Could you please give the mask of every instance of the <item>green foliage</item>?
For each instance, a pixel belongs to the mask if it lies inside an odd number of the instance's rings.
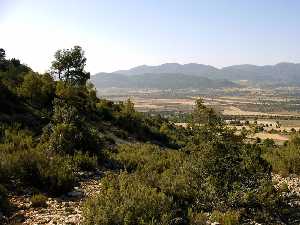
[[[24,79],[18,90],[19,95],[29,100],[30,103],[39,107],[49,107],[51,104],[54,97],[54,93],[55,89],[54,81],[50,75],[48,74],[41,75],[33,72],[28,72],[24,77]]]
[[[60,156],[55,156],[50,159],[46,156],[46,154],[39,149],[29,149],[31,150],[20,151],[10,154],[0,154],[0,160],[2,161],[0,169],[0,176],[7,180],[10,178],[18,178],[24,183],[32,186],[55,195],[64,193],[72,189],[72,188],[75,183],[75,178],[71,160]]]
[[[218,222],[223,225],[239,225],[240,223],[240,213],[236,211],[230,211],[223,213],[218,211],[214,211],[211,216],[211,220],[214,221]]]
[[[166,195],[155,188],[150,187],[146,185],[134,176],[122,172],[120,175],[109,175],[102,180],[102,190],[96,199],[91,199],[86,202],[84,209],[84,213],[85,219],[84,224],[101,224],[105,225],[116,224],[137,224],[141,225],[148,224],[169,224],[172,217],[171,210],[171,205],[172,201]]]
[[[10,127],[8,127],[4,125],[0,126],[0,141],[0,151],[7,153],[11,153],[16,151],[20,151],[28,149],[34,146],[31,132],[27,130],[22,130],[20,129],[20,125],[16,124],[14,126]]]
[[[204,225],[208,224],[209,219],[208,215],[204,214],[206,213],[200,212],[193,212],[191,208],[190,210],[189,208],[188,213],[189,224],[194,225]]]
[[[45,207],[47,206],[47,202],[48,198],[45,195],[41,194],[37,194],[33,195],[30,199],[32,208],[33,207],[36,208],[41,207]]]
[[[56,75],[59,79],[64,81],[73,85],[84,85],[86,82],[90,77],[90,73],[86,72],[85,72],[84,68],[86,64],[86,59],[84,56],[84,52],[80,46],[74,46],[74,48],[68,49],[58,50],[55,54],[55,59],[52,63],[52,74]]]
[[[1,181],[7,182],[12,178],[18,178],[25,184],[31,185],[42,190],[55,194],[59,194],[67,191],[71,189],[75,182],[75,179],[72,166],[72,160],[68,158],[56,155],[48,156],[44,149],[44,145],[35,146],[31,133],[26,130],[22,130],[17,126],[5,128],[5,125],[2,130],[2,136],[0,144],[0,175]]]
[[[245,144],[246,130],[240,135],[236,135],[234,130],[227,127],[221,117],[212,109],[204,105],[202,100],[197,100],[194,112],[184,117],[191,120],[187,127],[178,127],[161,116],[152,116],[135,111],[133,103],[129,98],[124,104],[98,99],[93,85],[87,82],[89,75],[84,69],[86,62],[82,49],[77,46],[69,50],[60,50],[56,53],[51,72],[58,80],[47,74],[42,75],[35,73],[15,59],[5,59],[5,51],[0,50],[0,181],[8,188],[15,184],[33,187],[42,192],[59,195],[71,190],[75,184],[77,172],[83,170],[95,170],[101,162],[116,170],[102,179],[102,188],[98,197],[87,201],[84,208],[87,224],[203,224],[213,219],[223,224],[237,224],[249,218],[268,223],[273,218],[284,218],[285,203],[281,191],[274,188],[271,178],[271,167],[262,157],[262,151],[265,157],[272,164],[274,172],[296,173],[300,171],[299,155],[300,138],[296,135],[282,148],[276,147],[269,139],[261,144]],[[33,205],[43,205],[46,199],[42,196],[36,195],[32,199]],[[7,200],[5,191],[0,185],[1,208]],[[128,141],[137,143],[121,145],[116,143]],[[103,147],[107,147],[106,155],[102,154]],[[17,121],[21,124],[16,126],[13,121]]]
[[[64,158],[64,157],[57,156],[51,160],[50,161],[47,166],[43,168],[42,173],[42,181],[43,181],[42,185],[43,185],[42,189],[46,188],[51,194],[60,194],[65,193],[71,190],[75,184],[76,180],[74,173],[74,169],[72,165],[72,161],[69,159]]]
[[[113,119],[114,118],[113,113],[114,110],[112,110],[114,106],[114,103],[112,101],[104,100],[99,100],[99,101],[96,105],[97,111],[101,116],[104,120],[109,121]]]
[[[77,167],[79,170],[88,171],[92,171],[96,169],[98,164],[97,162],[97,158],[96,156],[92,156],[92,157],[87,154],[89,153],[76,152],[72,159],[76,169]]]
[[[8,90],[15,94],[17,93],[17,88],[18,86],[23,80],[24,75],[30,71],[32,70],[28,67],[20,63],[20,61],[14,58],[10,59],[6,59],[5,56],[5,52],[2,48],[1,52],[2,56],[0,60],[0,79],[3,84],[8,88]]]
[[[202,103],[204,103],[202,99],[200,99],[200,98],[196,100],[196,105],[194,110],[192,114],[192,119],[194,127],[195,126],[204,125],[202,124],[217,126],[215,125],[219,125],[222,123],[221,119],[212,108],[207,107]]]
[[[272,139],[268,138],[263,141],[263,145],[268,148],[276,146],[275,145],[275,141]]]
[[[74,107],[81,113],[95,113],[97,100],[95,100],[95,90],[82,85],[80,86],[74,85],[61,81],[57,82],[56,87],[55,94],[62,104],[63,104]],[[84,116],[88,117],[88,114]]]
[[[275,173],[279,173],[283,175],[288,175],[289,173],[300,174],[300,139],[298,135],[295,135],[291,137],[291,139],[285,145],[279,148],[272,149],[268,151],[263,155],[266,159],[272,166],[273,170]]]
[[[256,147],[230,144],[215,143],[211,145],[206,143],[195,145],[189,145],[185,147],[184,151],[164,150],[152,145],[133,144],[120,146],[117,153],[112,153],[111,156],[114,160],[118,161],[123,168],[129,172],[133,173],[135,177],[145,184],[158,189],[173,199],[173,207],[181,211],[180,216],[188,220],[187,216],[191,205],[194,216],[190,215],[196,221],[197,214],[206,211],[211,211],[214,209],[219,209],[230,210],[235,208],[244,207],[251,208],[251,212],[258,210],[264,209],[266,214],[273,214],[272,210],[280,205],[280,199],[277,195],[275,189],[270,189],[270,192],[264,192],[264,185],[272,185],[269,166],[260,156],[260,148]],[[254,199],[246,197],[249,195]],[[253,203],[253,199],[258,200]]]
[[[44,139],[49,140],[49,148],[55,152],[62,154],[74,154],[76,150],[85,151],[98,154],[101,146],[101,139],[97,130],[97,129],[91,126],[87,126],[88,122],[84,120],[84,116],[83,118],[77,109],[77,108],[72,105],[68,105],[63,101],[59,100],[54,102],[54,111],[52,119],[53,123],[50,127],[50,130],[45,129]]]

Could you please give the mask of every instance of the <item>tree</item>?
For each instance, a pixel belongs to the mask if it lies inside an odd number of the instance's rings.
[[[5,50],[2,48],[0,48],[0,61],[4,60],[6,55]]]
[[[43,107],[46,106],[50,106],[54,97],[55,87],[55,85],[52,77],[48,74],[41,75],[33,72],[29,72],[24,76],[24,80],[18,89],[18,94],[23,97],[27,99],[33,104],[37,106]]]
[[[74,46],[73,48],[69,49],[58,50],[55,54],[55,59],[52,63],[51,69],[51,73],[56,77],[61,80],[73,85],[85,85],[87,80],[90,78],[90,73],[85,71],[84,68],[86,64],[86,59],[84,55],[84,52],[80,46]]]
[[[221,121],[221,119],[216,113],[213,109],[205,106],[203,100],[200,98],[196,100],[196,105],[194,110],[192,114],[193,123],[196,125],[220,125]]]
[[[264,140],[263,141],[263,145],[267,147],[274,147],[275,145],[275,141],[272,139],[268,138]]]
[[[6,63],[7,65],[5,57],[6,56],[5,51],[3,48],[0,48],[0,72],[6,69]]]
[[[123,112],[127,115],[129,116],[134,114],[135,113],[134,104],[131,100],[132,99],[128,98],[124,106]]]

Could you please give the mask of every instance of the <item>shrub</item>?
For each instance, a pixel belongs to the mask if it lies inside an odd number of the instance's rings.
[[[72,159],[74,159],[73,160],[75,167],[76,168],[77,168],[84,171],[92,171],[96,169],[97,167],[97,157],[95,156],[89,156],[88,153],[76,152]]]
[[[122,165],[124,169],[130,172],[144,184],[151,187],[156,188],[166,195],[173,199],[173,207],[178,210],[177,216],[188,219],[194,222],[203,217],[201,212],[208,212],[221,209],[229,211],[242,207],[251,208],[252,216],[259,210],[264,211],[265,216],[269,213],[277,212],[281,200],[276,191],[263,187],[270,185],[272,186],[270,165],[261,157],[261,150],[259,146],[255,145],[244,145],[233,142],[217,142],[213,141],[213,143],[205,143],[191,144],[181,151],[169,150],[163,149],[154,145],[146,144],[138,144],[120,145],[116,153],[111,153],[112,158],[117,161]],[[231,214],[225,214],[224,218],[231,218]],[[192,206],[193,213],[189,214],[189,208]]]
[[[217,222],[218,222],[223,225],[238,225],[240,221],[240,213],[236,211],[231,211],[225,212],[223,213],[218,211],[214,211],[211,216],[211,220]]]
[[[154,188],[150,187],[146,185],[133,175],[129,175],[125,173],[121,173],[120,175],[109,175],[102,180],[102,190],[97,198],[88,200],[84,207],[85,225],[100,224],[106,225],[115,224],[157,224],[169,224],[172,217],[171,208],[172,201],[163,193]]]
[[[41,173],[42,179],[42,185],[43,185],[42,189],[46,189],[49,193],[57,195],[60,194],[65,193],[71,190],[72,190],[73,187],[76,181],[73,168],[71,159],[66,157],[56,156],[49,161],[48,165],[43,168],[42,169]]]
[[[45,134],[43,136],[43,141],[47,136],[49,140],[49,146],[51,150],[56,153],[63,154],[68,154],[72,155],[78,150],[84,150],[94,154],[99,153],[99,150],[102,145],[102,141],[98,129],[90,124],[76,107],[69,105],[65,102],[61,100],[57,100],[54,104],[54,111],[52,119],[52,124],[48,129],[44,129]]]
[[[275,143],[273,139],[268,138],[264,140],[263,139],[263,144],[264,146],[269,148],[270,147],[274,147],[275,145]]]
[[[190,209],[188,210],[188,214],[189,224],[192,225],[204,225],[208,224],[208,221],[209,219],[207,215],[201,212],[194,212]]]
[[[47,199],[48,199],[45,195],[41,194],[36,194],[32,196],[30,200],[31,202],[31,206],[34,207],[46,207],[47,205]]]
[[[33,147],[33,142],[31,134],[28,130],[21,130],[19,125],[13,125],[15,126],[11,127],[0,126],[0,149],[2,152],[11,153],[13,152],[25,150]],[[1,139],[1,135],[2,137],[3,135],[2,140]]]
[[[68,157],[64,157],[56,155],[49,158],[41,149],[37,148],[24,151],[17,152],[10,154],[0,154],[0,176],[5,178],[7,180],[11,177],[18,178],[24,183],[32,186],[44,191],[48,192],[52,194],[61,194],[70,190],[71,190],[75,182],[75,177],[74,172],[72,166],[72,160]]]
[[[265,153],[264,156],[268,162],[272,165],[272,168],[275,173],[279,173],[285,176],[291,173],[298,174],[300,174],[300,147],[299,143],[300,138],[296,136],[293,136],[283,147],[274,149]]]

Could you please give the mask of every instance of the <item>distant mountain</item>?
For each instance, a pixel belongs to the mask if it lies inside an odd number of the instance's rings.
[[[176,73],[162,73],[158,74],[154,73],[148,73],[136,75],[127,75],[115,73],[99,73],[91,77],[91,80],[97,88],[107,88],[111,87],[124,88],[142,88],[165,89],[171,89],[202,88],[202,89],[207,88],[235,87],[238,85],[234,83],[226,80],[213,80],[208,78],[191,75],[180,74]]]
[[[231,66],[220,69],[207,65],[192,63],[189,64],[168,63],[157,66],[149,66],[143,65],[127,70],[122,70],[111,73],[99,73],[91,77],[92,82],[99,88],[111,87],[126,88],[147,88],[170,89],[201,88],[209,88],[232,87],[237,86],[236,81],[247,80],[249,85],[267,85],[282,86],[287,85],[300,86],[300,64],[292,63],[281,63],[274,65],[257,66],[248,64]]]
[[[237,65],[226,67],[219,69],[212,66],[194,63],[186,64],[171,63],[168,63],[157,66],[149,66],[145,65],[132,68],[128,70],[122,70],[114,72],[113,74],[122,74],[130,76],[136,75],[151,74],[180,74],[197,76],[212,79],[220,79],[234,81],[243,80],[247,80],[253,84],[265,84],[296,85],[300,86],[300,64],[292,63],[279,63],[275,65],[271,65],[259,66],[247,64],[241,65]]]
[[[132,68],[133,69],[125,70],[120,70],[113,73],[128,75],[152,74],[163,74],[167,73],[182,74],[192,75],[206,77],[213,73],[215,73],[219,70],[217,68],[207,65],[193,63],[187,64],[183,64],[183,65],[176,63],[168,63],[157,66],[150,66],[144,65]]]
[[[259,66],[251,65],[241,65],[226,67],[219,71],[218,76],[221,78],[232,80],[248,80],[254,82],[274,83],[285,84],[289,84],[300,85],[300,64],[290,63],[278,63],[280,64],[272,65]]]

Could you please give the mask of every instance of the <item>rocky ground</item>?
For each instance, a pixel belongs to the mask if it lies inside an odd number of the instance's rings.
[[[27,225],[44,224],[57,224],[61,225],[70,224],[79,224],[83,219],[81,208],[83,203],[86,198],[95,196],[101,189],[101,185],[100,180],[102,176],[101,172],[99,171],[93,173],[80,173],[81,180],[77,188],[76,186],[73,191],[68,193],[65,195],[58,198],[48,198],[47,203],[47,207],[39,208],[35,208],[31,206],[30,198],[32,195],[31,191],[27,190],[21,195],[14,195],[10,196],[10,200],[16,208],[16,213],[12,215],[9,219],[9,224],[23,224]]]
[[[73,191],[65,195],[58,198],[48,198],[47,207],[41,208],[35,208],[31,206],[30,198],[33,194],[28,190],[21,195],[14,195],[10,196],[10,200],[16,208],[16,212],[9,220],[9,224],[23,224],[27,225],[44,224],[72,225],[79,224],[83,221],[83,218],[81,208],[85,199],[97,195],[101,190],[101,185],[100,180],[102,176],[101,172],[99,171],[93,173],[81,173],[81,180],[77,188],[76,186]],[[289,194],[299,196],[300,198],[300,177],[291,175],[288,177],[283,177],[274,173],[273,177],[274,183],[276,187],[284,187],[289,189]],[[295,201],[290,204],[300,206],[300,201]]]

